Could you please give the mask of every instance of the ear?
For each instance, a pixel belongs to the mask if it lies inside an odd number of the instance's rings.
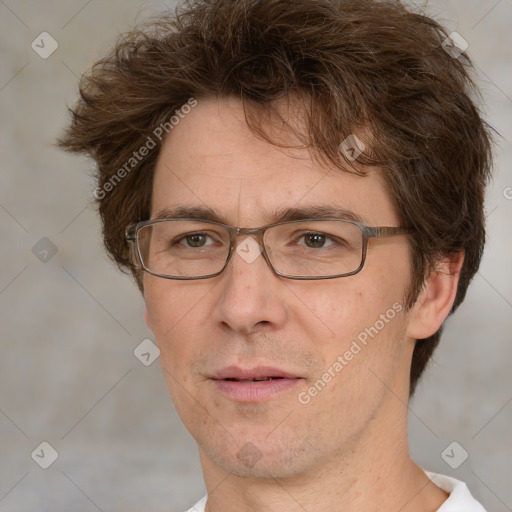
[[[152,330],[151,323],[150,315],[148,310],[146,306],[143,315],[144,320],[147,326],[150,330]]]
[[[416,340],[428,338],[438,330],[449,313],[455,300],[460,274],[464,259],[464,251],[450,253],[438,263],[425,280],[424,287],[412,309],[407,332],[408,337]]]

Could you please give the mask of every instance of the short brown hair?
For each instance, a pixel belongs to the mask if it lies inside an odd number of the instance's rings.
[[[491,133],[472,97],[475,90],[470,59],[464,54],[452,55],[446,50],[447,32],[431,18],[408,9],[396,0],[191,0],[172,13],[165,13],[122,36],[110,54],[96,63],[80,82],[80,99],[72,111],[72,123],[59,143],[67,150],[88,154],[96,161],[99,188],[111,183],[99,204],[105,247],[122,270],[130,269],[142,291],[141,277],[129,253],[123,232],[128,224],[149,219],[153,171],[159,150],[152,150],[119,180],[112,181],[136,150],[148,142],[157,126],[161,126],[191,98],[237,97],[243,100],[247,120],[253,132],[271,142],[264,129],[262,112],[274,112],[275,101],[294,96],[302,98],[307,121],[302,140],[321,158],[346,171],[346,158],[339,150],[339,143],[351,134],[370,132],[372,138],[366,152],[358,159],[358,164],[383,166],[400,222],[416,232],[410,238],[413,279],[407,299],[408,307],[413,304],[436,260],[456,250],[466,251],[453,310],[463,301],[468,285],[478,268],[485,240],[483,202],[491,165]],[[429,338],[417,341],[412,361],[410,387],[411,393],[439,341],[440,331]]]

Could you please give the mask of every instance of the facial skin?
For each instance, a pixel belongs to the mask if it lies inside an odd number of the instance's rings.
[[[409,458],[406,429],[409,371],[415,338],[424,338],[436,331],[452,304],[461,260],[443,263],[448,271],[432,275],[413,310],[405,311],[404,299],[411,278],[409,250],[406,235],[370,240],[364,270],[353,276],[327,280],[299,281],[276,276],[261,256],[249,264],[236,253],[221,276],[204,280],[178,281],[144,274],[145,318],[160,348],[163,371],[178,414],[197,442],[209,495],[207,509],[211,512],[249,511],[344,510],[386,510],[437,510],[447,495],[432,484]],[[209,208],[226,224],[250,228],[272,223],[281,209],[332,205],[355,213],[369,226],[400,226],[380,169],[370,170],[366,178],[320,165],[305,149],[284,150],[256,137],[246,125],[241,103],[237,99],[203,100],[173,130],[163,146],[155,171],[151,215],[154,219],[163,208]],[[298,378],[290,388],[257,401],[241,401],[223,393],[212,377],[228,366],[248,370],[263,366],[276,368]],[[332,377],[306,405],[299,400],[349,348],[358,335],[376,323],[394,304],[402,307],[366,345]],[[281,132],[284,139],[294,142],[291,134]]]

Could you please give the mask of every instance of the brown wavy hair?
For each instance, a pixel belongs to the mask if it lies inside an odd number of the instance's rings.
[[[351,133],[368,142],[366,152],[358,158],[357,172],[364,174],[364,166],[380,166],[385,169],[387,182],[402,225],[412,228],[415,233],[410,237],[412,280],[407,298],[408,308],[414,303],[436,261],[454,251],[465,250],[465,258],[452,313],[463,300],[469,283],[478,268],[484,245],[484,194],[491,167],[491,131],[479,111],[470,60],[465,53],[452,56],[446,49],[447,32],[432,18],[407,8],[398,1],[355,0],[191,0],[171,12],[166,12],[122,35],[109,55],[95,63],[80,81],[80,99],[71,111],[71,123],[59,144],[67,150],[87,154],[95,160],[101,197],[97,197],[106,249],[122,270],[131,270],[142,292],[141,272],[135,265],[123,236],[127,224],[149,219],[153,171],[161,144],[153,131],[174,116],[191,99],[234,97],[243,100],[247,122],[255,134],[276,145],[265,129],[269,114],[276,114],[275,102],[292,97],[299,98],[307,117],[304,132],[296,135],[319,159],[346,172],[348,162],[338,146]],[[427,339],[417,341],[411,362],[410,395],[440,339],[441,330]],[[157,147],[135,161],[134,153],[148,143],[150,137]]]

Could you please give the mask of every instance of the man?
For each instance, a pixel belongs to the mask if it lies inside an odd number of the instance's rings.
[[[146,302],[145,321],[154,334],[168,387],[179,415],[198,444],[208,495],[190,510],[214,512],[255,511],[483,511],[462,482],[424,471],[410,459],[407,441],[407,403],[439,339],[444,319],[460,304],[480,261],[484,241],[483,198],[490,167],[490,135],[471,98],[470,61],[436,22],[393,1],[297,0],[200,0],[187,5],[174,16],[164,16],[127,34],[108,57],[97,63],[81,82],[81,97],[61,146],[93,156],[98,166],[98,199],[106,247],[121,268],[131,270]]]

